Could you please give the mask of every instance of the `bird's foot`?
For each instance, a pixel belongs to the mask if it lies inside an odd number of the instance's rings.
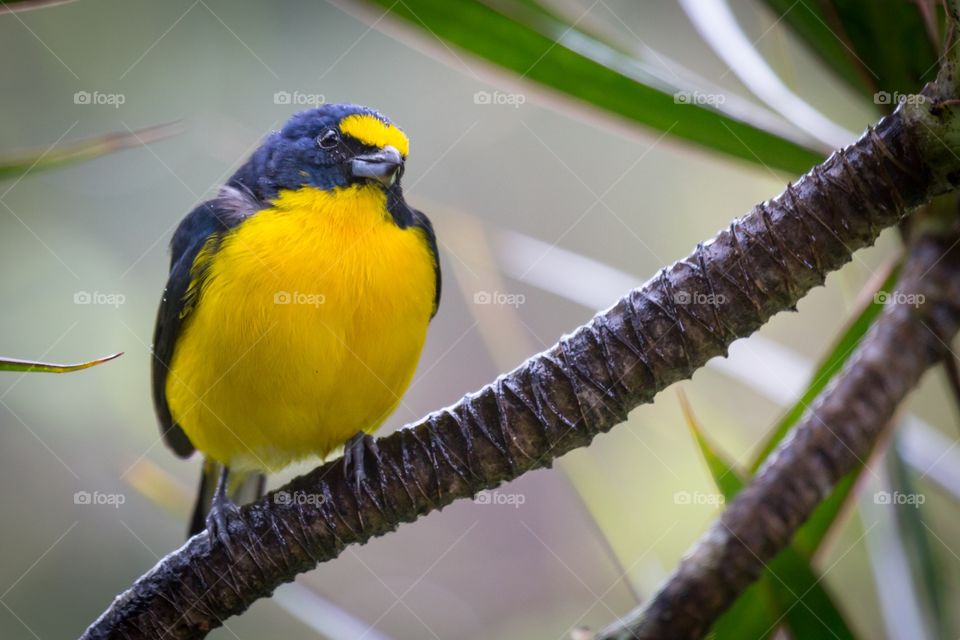
[[[225,495],[219,495],[214,498],[209,512],[206,518],[207,531],[211,541],[216,538],[223,544],[231,558],[236,558],[236,550],[230,529],[232,523],[236,529],[247,527],[240,516],[240,507]]]
[[[380,451],[375,439],[370,435],[364,432],[359,432],[344,444],[344,473],[348,482],[353,481],[355,492],[359,495],[367,475],[366,465],[370,459],[376,465],[376,473],[381,473],[378,464],[380,460]],[[370,458],[366,457],[369,452]]]

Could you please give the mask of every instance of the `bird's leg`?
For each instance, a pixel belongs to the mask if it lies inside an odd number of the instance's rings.
[[[370,453],[376,462],[380,460],[380,451],[374,438],[366,432],[360,431],[348,440],[344,446],[344,470],[347,481],[354,481],[354,489],[358,495],[367,476],[366,471],[366,452]]]
[[[231,557],[234,557],[234,548],[230,538],[229,520],[239,520],[239,508],[230,498],[228,494],[228,483],[229,467],[221,464],[221,470],[208,515],[206,521],[208,536],[215,536],[226,548]]]

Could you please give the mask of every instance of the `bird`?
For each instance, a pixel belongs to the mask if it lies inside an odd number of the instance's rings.
[[[189,536],[206,530],[231,549],[230,522],[237,519],[238,503],[256,500],[264,494],[265,474],[310,457],[323,458],[343,446],[345,473],[360,487],[377,446],[371,436],[397,407],[412,378],[441,298],[441,275],[436,235],[429,218],[406,203],[401,186],[410,140],[400,128],[376,110],[355,104],[325,104],[293,115],[280,130],[272,132],[212,198],[200,204],[182,219],[171,238],[169,275],[158,310],[153,341],[152,396],[163,440],[181,458],[199,451],[204,457],[197,500],[188,530]]]

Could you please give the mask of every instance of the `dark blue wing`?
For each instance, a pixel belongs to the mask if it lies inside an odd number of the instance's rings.
[[[171,244],[171,263],[169,277],[158,311],[153,343],[152,388],[154,405],[164,440],[175,453],[183,457],[189,456],[194,450],[193,445],[178,424],[172,418],[166,397],[167,378],[177,339],[183,322],[197,302],[200,288],[189,291],[195,259],[208,241],[219,242],[223,235],[260,207],[248,195],[232,190],[224,190],[218,198],[201,204],[183,219],[174,234]]]
[[[421,212],[411,207],[411,211],[413,215],[413,226],[421,228],[424,232],[426,236],[429,248],[434,260],[435,288],[434,304],[431,318],[436,315],[440,303],[442,283],[440,264],[440,260],[435,233],[431,221]]]
[[[402,228],[415,227],[421,229],[425,234],[429,250],[434,260],[435,288],[434,302],[431,319],[435,316],[440,303],[442,283],[439,253],[435,233],[431,222],[427,216],[421,212],[408,205],[403,197],[398,183],[388,191],[387,208],[397,225]]]

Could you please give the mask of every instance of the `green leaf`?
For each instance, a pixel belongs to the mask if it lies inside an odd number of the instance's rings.
[[[823,159],[823,154],[802,143],[784,138],[785,133],[771,133],[770,119],[764,126],[757,117],[749,121],[746,113],[734,116],[721,110],[722,105],[684,103],[681,96],[690,97],[695,87],[679,87],[660,72],[523,2],[506,0],[496,3],[497,10],[478,0],[451,2],[447,0],[367,0],[424,30],[424,38],[436,38],[514,72],[527,79],[581,101],[604,112],[738,158],[793,173],[802,173]]]
[[[76,364],[58,364],[34,361],[22,360],[7,358],[0,358],[0,371],[29,372],[64,373],[76,371],[89,368],[112,360],[122,355],[122,352],[120,352],[90,361]]]
[[[807,388],[801,397],[787,412],[771,432],[750,465],[751,473],[755,473],[770,454],[787,435],[808,408],[844,365],[883,309],[883,305],[876,303],[878,295],[893,292],[902,264],[902,259],[888,264],[880,273],[883,280],[879,287],[867,289],[859,307],[843,332],[835,341],[817,367]],[[809,560],[813,558],[846,504],[849,496],[862,470],[862,465],[842,478],[828,497],[819,504],[809,518],[796,533],[792,542],[792,548]]]
[[[779,553],[775,559],[769,563],[766,572],[774,600],[778,602],[783,609],[784,622],[789,629],[793,638],[801,639],[810,638],[826,638],[842,640],[853,640],[855,636],[847,624],[842,614],[830,595],[822,584],[822,578],[812,570],[807,559],[792,547],[788,547]]]
[[[826,357],[819,363],[810,383],[799,400],[790,408],[773,429],[758,451],[750,465],[751,472],[755,472],[767,457],[779,444],[846,362],[883,309],[883,305],[876,304],[877,294],[891,292],[895,286],[901,263],[899,262],[886,266],[883,281],[869,298],[864,297],[861,305],[853,319],[831,346]]]
[[[759,640],[768,636],[779,625],[778,619],[781,615],[781,607],[773,592],[772,579],[768,572],[764,572],[758,579],[745,590],[714,624],[710,636],[711,640]]]
[[[766,0],[767,5],[779,16],[841,77],[862,94],[872,101],[876,92],[885,92],[890,98],[888,102],[879,104],[886,111],[897,105],[893,96],[918,91],[926,81],[932,80],[938,69],[937,59],[943,16],[936,2],[932,4],[931,24],[926,21],[920,7],[923,2],[860,0],[825,0],[818,2],[796,2],[792,0]]]
[[[118,132],[91,138],[44,151],[33,151],[25,152],[9,157],[0,157],[0,180],[19,177],[31,172],[55,168],[71,163],[98,157],[112,152],[153,142],[173,135],[181,130],[179,123],[167,123],[134,131]]]
[[[707,439],[694,414],[687,398],[683,392],[678,390],[678,397],[684,418],[705,461],[715,484],[724,497],[725,501],[731,501],[745,484],[741,475],[711,444]]]
[[[4,0],[0,5],[0,15],[7,13],[20,12],[66,4],[75,0]]]
[[[836,637],[844,640],[854,638],[840,611],[809,564],[809,556],[802,554],[791,546],[782,551],[768,564],[767,569],[758,581],[742,593],[732,606],[714,624],[712,637],[716,640],[748,640],[766,638],[782,624],[788,626],[794,638]],[[746,485],[745,480],[731,463],[710,444],[694,415],[685,395],[681,392],[679,398],[684,417],[715,482],[728,502]]]
[[[769,591],[768,597],[782,604],[786,623],[797,638],[823,637],[825,626],[840,639],[854,637],[838,608],[820,584],[809,564],[847,503],[856,480],[862,471],[861,467],[840,480],[832,492],[817,508],[795,535],[790,547],[779,554],[768,566],[766,584]],[[757,470],[845,363],[882,310],[882,305],[876,303],[878,294],[893,292],[902,262],[898,261],[887,266],[881,274],[884,281],[875,289],[868,289],[855,316],[818,366],[808,387],[801,398],[774,428],[750,466],[752,474]],[[717,623],[717,638],[735,638],[738,630],[743,638],[766,637],[774,623],[767,618],[757,622],[757,611],[762,606],[756,603],[743,603],[728,611]],[[698,433],[697,442],[702,448],[708,445],[699,427],[692,427]],[[703,455],[708,461],[717,456],[715,450]],[[752,598],[760,597],[759,592],[754,590]],[[712,470],[720,466],[708,463]],[[721,636],[720,631],[734,635]]]
[[[791,546],[808,559],[812,559],[824,541],[834,523],[848,503],[848,498],[862,471],[862,467],[842,477],[829,496],[818,504],[811,516],[800,528],[796,533]]]
[[[934,629],[936,637],[949,638],[957,637],[949,628],[950,615],[948,611],[955,605],[949,593],[944,561],[937,554],[939,543],[935,547],[930,538],[931,531],[924,518],[923,504],[908,504],[893,505],[898,527],[920,594],[919,600],[923,603],[930,629]],[[911,474],[901,455],[896,437],[886,460],[889,464],[892,491],[904,496],[921,496]]]
[[[781,616],[782,610],[774,595],[769,574],[765,572],[758,580],[742,593],[713,626],[711,637],[715,640],[751,639],[765,637]],[[678,397],[683,415],[714,482],[726,501],[732,500],[745,484],[744,480],[731,464],[717,451],[707,439],[693,412],[686,395],[682,391],[678,391]]]

